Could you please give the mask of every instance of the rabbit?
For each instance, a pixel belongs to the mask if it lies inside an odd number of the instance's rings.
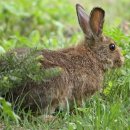
[[[110,37],[105,36],[102,34],[105,12],[102,8],[98,7],[94,7],[91,12],[89,16],[85,13],[85,9],[79,4],[76,4],[76,9],[78,21],[82,31],[84,35],[84,40],[80,41],[78,45],[72,47],[56,50],[50,50],[44,49],[39,51],[38,54],[43,55],[44,59],[41,63],[43,68],[47,69],[59,67],[62,69],[59,75],[54,77],[50,78],[42,83],[41,84],[37,84],[29,82],[24,86],[16,88],[13,90],[14,99],[18,99],[19,96],[24,97],[23,104],[24,107],[35,111],[39,109],[50,114],[51,114],[55,111],[57,107],[61,107],[65,108],[68,102],[73,104],[74,101],[76,101],[77,105],[81,106],[83,100],[85,100],[96,92],[103,88],[103,78],[105,73],[108,69],[117,68],[122,66],[124,62],[124,58],[119,47],[116,44]]]

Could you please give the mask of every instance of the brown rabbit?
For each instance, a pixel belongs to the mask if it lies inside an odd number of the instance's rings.
[[[104,9],[97,7],[93,8],[89,17],[85,12],[84,8],[77,3],[76,8],[78,19],[80,26],[84,34],[84,40],[80,42],[76,47],[73,47],[55,51],[49,50],[43,50],[39,52],[44,56],[45,60],[41,62],[44,68],[48,69],[50,68],[59,67],[63,69],[60,75],[53,78],[49,79],[41,84],[40,85],[28,83],[26,86],[20,87],[14,90],[14,94],[15,98],[20,96],[25,97],[23,103],[23,107],[29,107],[33,110],[41,108],[45,113],[47,109],[51,115],[59,105],[65,107],[67,101],[71,102],[76,101],[78,105],[82,105],[82,100],[85,100],[86,98],[102,88],[103,77],[106,70],[110,68],[114,68],[122,66],[124,59],[121,53],[119,48],[114,41],[110,38],[103,35],[102,32],[105,14]]]

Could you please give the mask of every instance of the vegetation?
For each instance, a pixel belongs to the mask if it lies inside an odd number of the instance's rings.
[[[13,87],[17,84],[24,82],[28,79],[30,79],[36,82],[39,82],[44,79],[39,78],[39,73],[45,76],[51,76],[49,71],[43,70],[41,72],[39,61],[42,58],[35,55],[35,49],[36,48],[39,49],[45,48],[54,49],[61,48],[69,46],[72,46],[77,43],[77,41],[81,39],[82,33],[78,25],[76,16],[75,7],[76,0],[61,0],[63,1],[55,0],[42,0],[5,0],[1,1],[0,8],[0,53],[2,54],[12,49],[22,47],[35,48],[31,51],[28,52],[30,53],[19,59],[15,53],[13,53],[7,57],[3,56],[0,57],[0,61],[4,60],[4,66],[0,63],[0,96],[7,92],[8,92],[9,88]],[[93,6],[102,6],[106,11],[106,16],[104,32],[107,35],[112,37],[122,49],[122,52],[125,57],[125,62],[124,66],[120,69],[110,71],[106,74],[104,84],[104,88],[102,92],[98,92],[93,96],[86,101],[83,108],[75,108],[75,114],[69,114],[69,109],[68,111],[58,112],[56,115],[56,119],[48,123],[41,118],[32,116],[30,111],[26,113],[21,110],[17,111],[15,115],[9,103],[2,98],[0,98],[0,109],[1,116],[0,114],[1,123],[5,129],[15,129],[47,130],[54,129],[69,130],[75,130],[73,129],[81,130],[85,129],[90,130],[130,130],[130,61],[130,25],[128,21],[130,21],[129,12],[129,0],[119,0],[118,2],[115,0],[98,1],[94,0],[89,1],[81,0],[80,2],[85,6],[88,13]],[[21,120],[17,115],[21,115],[22,114]],[[28,76],[26,71],[29,71]],[[34,55],[29,54],[32,52]],[[35,74],[31,73],[35,71]],[[32,63],[30,66],[30,62]]]

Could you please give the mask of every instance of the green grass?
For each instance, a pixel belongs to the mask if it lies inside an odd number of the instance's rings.
[[[18,115],[22,114],[23,116],[20,122],[16,122],[6,115],[5,113],[1,114],[1,120],[5,125],[7,130],[17,129],[21,129],[42,130],[58,129],[63,130],[75,130],[73,129],[82,130],[129,130],[130,128],[130,35],[130,28],[127,33],[119,27],[124,25],[121,23],[125,21],[130,21],[129,0],[119,0],[118,2],[115,0],[98,1],[94,0],[82,0],[78,3],[83,3],[87,11],[89,13],[93,6],[100,6],[106,10],[106,18],[104,32],[107,35],[112,37],[122,49],[122,52],[125,57],[125,63],[123,67],[119,69],[110,71],[105,75],[104,89],[102,92],[98,92],[93,96],[87,100],[83,108],[75,108],[75,114],[69,114],[67,110],[56,114],[57,120],[48,123],[44,123],[44,120],[38,117],[32,116],[30,112],[26,113],[21,110],[17,112]],[[5,0],[1,1],[0,8],[0,53],[6,52],[10,49],[21,47],[28,47],[32,48],[36,47],[41,49],[42,48],[56,49],[74,45],[81,39],[82,35],[81,31],[78,24],[76,16],[75,7],[76,0],[61,0],[63,1],[55,0]]]

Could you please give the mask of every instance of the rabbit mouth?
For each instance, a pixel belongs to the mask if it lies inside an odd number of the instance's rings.
[[[124,57],[122,57],[119,59],[114,61],[114,66],[117,67],[121,67],[124,63]]]
[[[108,59],[105,61],[105,65],[104,63],[103,66],[104,70],[108,70],[110,68],[117,68],[121,67],[124,63],[124,57],[122,57],[118,59],[113,61],[114,60]]]

